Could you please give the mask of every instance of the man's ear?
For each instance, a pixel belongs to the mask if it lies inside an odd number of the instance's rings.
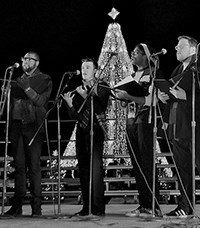
[[[39,61],[37,61],[36,64],[37,68],[39,65]]]
[[[194,54],[196,54],[197,48],[195,47],[191,47],[191,52],[192,56]]]

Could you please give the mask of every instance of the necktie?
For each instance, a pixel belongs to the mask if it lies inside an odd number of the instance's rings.
[[[80,125],[83,129],[86,129],[87,125],[88,127],[89,120],[89,116],[90,112],[89,114],[89,109],[88,109],[84,110],[84,111],[82,115],[82,117]]]

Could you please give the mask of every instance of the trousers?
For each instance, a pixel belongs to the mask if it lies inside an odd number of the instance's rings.
[[[135,124],[133,119],[129,119],[127,125],[127,144],[131,160],[136,181],[136,185],[138,190],[139,196],[139,203],[141,207],[148,208],[152,208],[152,197],[153,191],[152,193],[153,181],[153,167],[155,164],[153,160],[153,125],[146,123]],[[156,173],[155,181],[156,185],[155,186],[155,197],[158,201],[159,192],[158,183],[158,177]],[[154,205],[158,208],[158,202]],[[144,176],[142,175],[141,171],[143,172]],[[137,158],[137,163],[136,161]],[[149,184],[149,189],[148,187]]]
[[[103,147],[104,135],[100,126],[95,126],[94,131],[93,149],[92,174],[92,180],[91,205],[92,211],[96,211],[105,212],[104,189],[103,160],[102,162]],[[83,209],[88,211],[89,207],[89,193],[90,173],[90,157],[91,153],[90,148],[91,143],[90,139],[90,135],[89,131],[83,131],[85,130],[78,125],[76,136],[76,149],[78,161],[79,172],[83,202]]]
[[[40,133],[36,136],[33,142],[30,146],[28,145],[35,133],[35,126],[33,123],[29,124],[24,124],[20,121],[14,121],[11,127],[10,139],[11,141],[12,153],[14,161],[15,175],[15,187],[14,202],[22,203],[23,199],[26,194],[27,188],[27,178],[29,178],[30,186],[31,199],[31,203],[32,209],[36,210],[40,210],[41,204],[41,173],[40,158],[44,137],[44,135]]]

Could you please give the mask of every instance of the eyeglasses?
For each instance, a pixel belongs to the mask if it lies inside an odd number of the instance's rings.
[[[181,50],[185,47],[187,46],[191,46],[188,44],[184,44],[182,45],[181,45],[177,46],[179,45],[175,46],[175,50]]]
[[[22,56],[21,61],[32,61],[30,60],[39,61],[37,59],[30,57],[23,57]]]

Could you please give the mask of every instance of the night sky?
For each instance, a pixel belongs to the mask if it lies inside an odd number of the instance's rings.
[[[107,15],[114,6],[120,13],[114,21],[121,25],[122,33],[126,43],[129,54],[137,43],[143,42],[151,45],[158,51],[165,47],[168,51],[166,55],[161,57],[161,66],[167,79],[177,63],[175,56],[175,52],[174,47],[177,43],[177,37],[184,34],[192,36],[200,41],[199,17],[200,7],[200,3],[193,3],[193,1],[183,0],[1,0],[0,5],[0,74],[0,78],[4,78],[5,69],[16,62],[21,63],[20,59],[27,51],[32,50],[37,51],[41,57],[40,67],[43,72],[51,75],[54,83],[53,98],[57,91],[61,79],[64,72],[69,71],[80,70],[81,58],[88,57],[93,57],[98,59],[108,26],[113,20]],[[14,74],[21,74],[21,69],[16,69]]]

